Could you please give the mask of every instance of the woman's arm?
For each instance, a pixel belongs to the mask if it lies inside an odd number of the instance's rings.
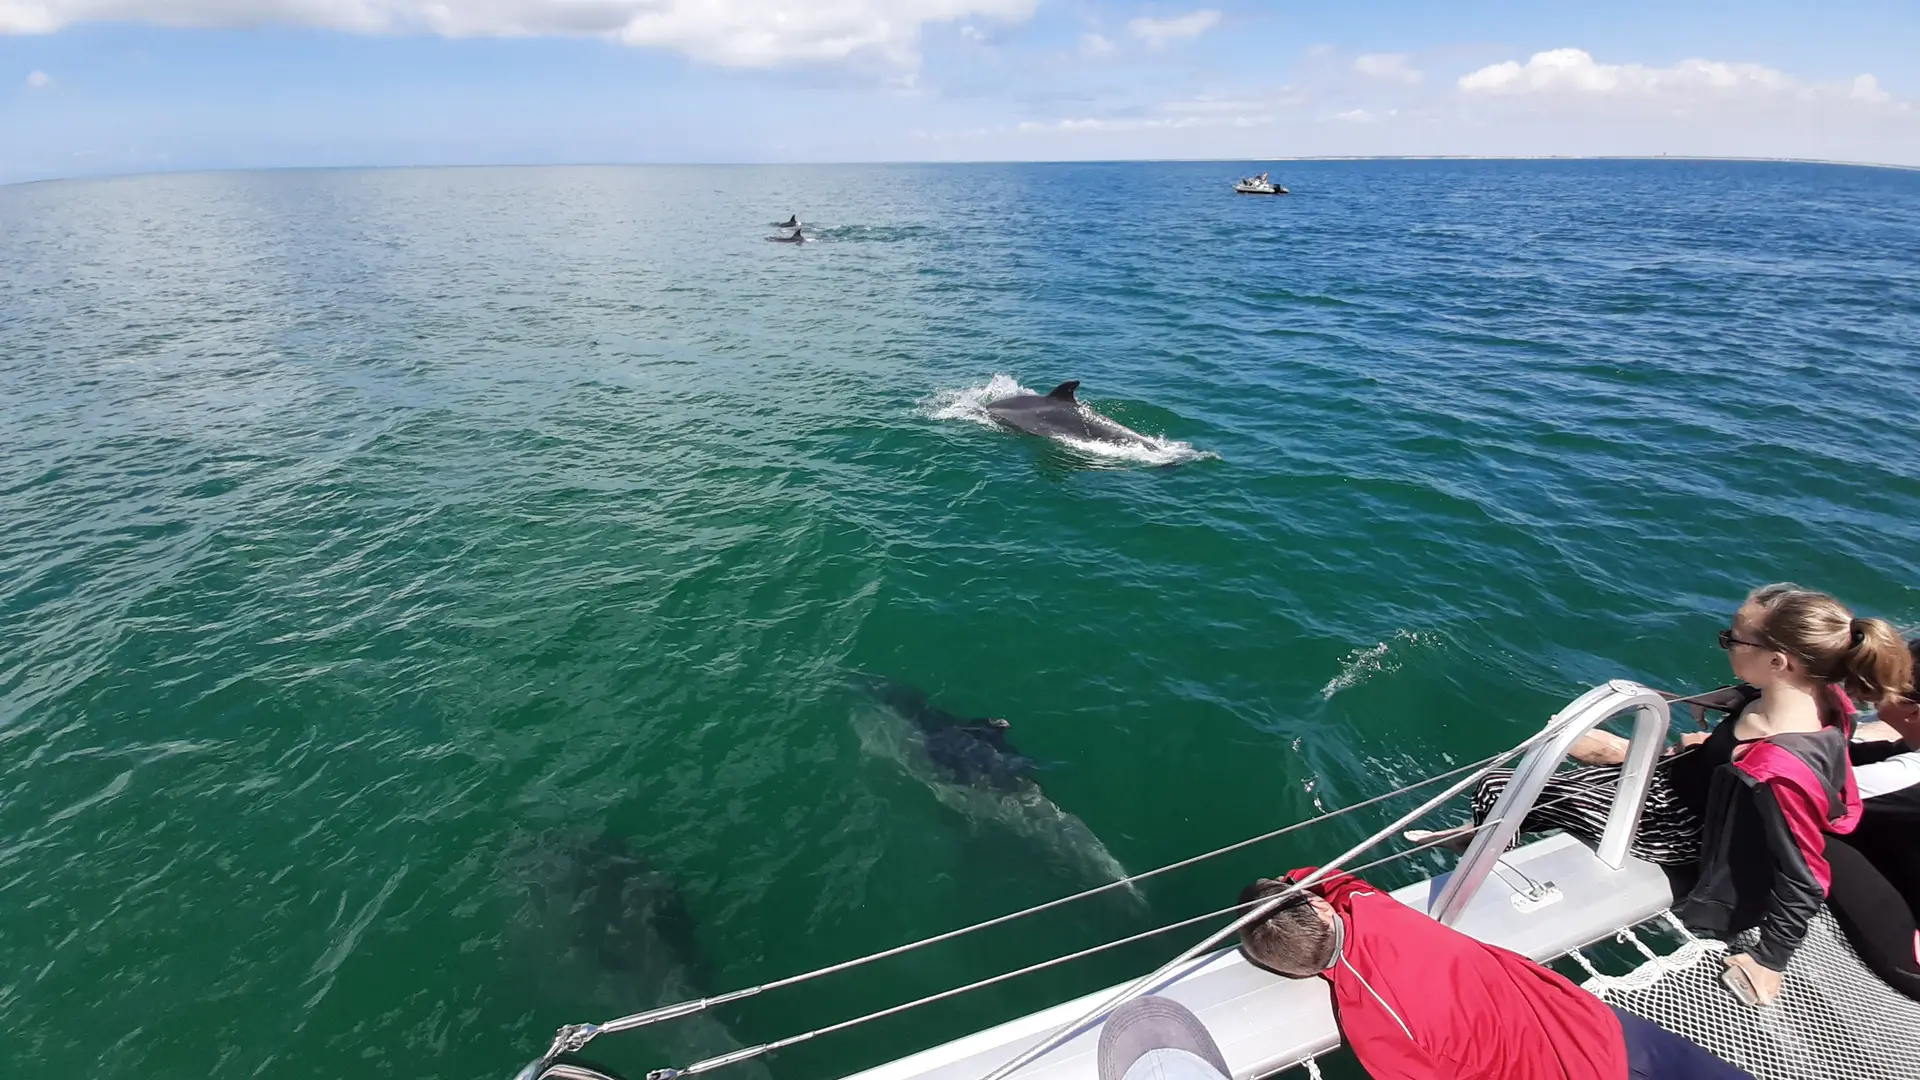
[[[1627,738],[1599,729],[1585,733],[1569,750],[1569,756],[1586,765],[1624,765],[1630,743]],[[1737,708],[1751,697],[1750,688],[1731,686],[1687,697],[1656,689],[1657,694],[1671,702],[1687,701],[1695,720],[1702,728],[1706,728],[1706,709],[1728,712]],[[1705,740],[1708,733],[1704,731],[1682,734],[1680,741],[1680,749],[1692,748]]]

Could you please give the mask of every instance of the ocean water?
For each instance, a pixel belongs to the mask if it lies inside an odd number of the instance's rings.
[[[561,1025],[767,980],[997,914],[1306,818],[1509,746],[1592,682],[1620,674],[1684,689],[1724,677],[1712,634],[1751,585],[1792,578],[1909,625],[1920,621],[1920,173],[1808,165],[1669,162],[1301,162],[1278,170],[1292,197],[1233,197],[1234,164],[331,171],[161,176],[0,188],[0,1030],[0,1074],[151,1078],[505,1077]],[[648,1032],[602,1038],[595,1054],[634,1072],[778,1037],[1226,904],[1246,877],[1330,856],[1382,822],[1350,819],[1026,922]],[[729,1071],[782,1080],[826,1079],[1139,972],[1193,939],[1190,932],[1054,970]],[[1005,716],[1039,786],[1005,793],[950,784],[863,677],[919,689],[955,716]],[[1010,435],[978,422],[988,399],[1075,378],[1092,405],[1159,441],[1130,457]],[[765,242],[796,211],[819,243]],[[1388,884],[1444,865],[1427,858],[1381,868]]]

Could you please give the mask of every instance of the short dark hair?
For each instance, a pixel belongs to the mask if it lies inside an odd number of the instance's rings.
[[[1305,978],[1322,972],[1332,963],[1336,941],[1334,932],[1306,900],[1304,892],[1300,902],[1285,903],[1262,918],[1242,928],[1240,932],[1242,948],[1248,958],[1263,968],[1290,978]],[[1250,904],[1292,888],[1292,882],[1262,877],[1242,889],[1239,900],[1242,905]]]

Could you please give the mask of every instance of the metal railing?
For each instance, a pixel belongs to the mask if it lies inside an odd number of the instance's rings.
[[[1489,816],[1497,825],[1477,833],[1433,905],[1430,915],[1447,926],[1456,922],[1513,841],[1550,778],[1580,738],[1614,716],[1633,709],[1637,714],[1626,757],[1597,852],[1600,861],[1616,871],[1622,866],[1639,821],[1652,769],[1666,745],[1670,699],[1634,681],[1616,679],[1586,692],[1552,717],[1514,772]]]

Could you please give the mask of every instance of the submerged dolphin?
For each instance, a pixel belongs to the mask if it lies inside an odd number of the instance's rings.
[[[1074,868],[1079,874],[1109,880],[1126,878],[1126,870],[1084,822],[1051,802],[1033,776],[1039,766],[1014,748],[1006,736],[1011,726],[1004,718],[964,718],[933,704],[924,691],[876,676],[856,675],[856,680],[885,710],[909,722],[920,753],[910,753],[903,763],[923,777],[939,802],[976,823],[998,825],[1050,851],[1057,864]],[[1142,900],[1136,888],[1129,884],[1127,891],[1133,903]]]
[[[943,779],[965,786],[983,786],[1011,792],[1033,785],[1030,775],[1036,764],[1018,752],[1006,738],[1011,723],[999,717],[966,719],[933,705],[924,691],[884,679],[863,677],[871,694],[883,705],[912,722],[920,734],[928,760]]]
[[[1151,440],[1079,403],[1075,395],[1080,382],[1070,379],[1045,395],[1024,394],[992,402],[985,407],[990,416],[1004,426],[1033,435],[1138,446],[1152,445]]]
[[[506,893],[516,907],[506,913],[505,931],[520,943],[533,973],[536,994],[605,1016],[711,996],[715,974],[699,945],[696,926],[684,896],[669,875],[654,866],[633,840],[609,831],[566,830],[518,837],[508,861],[516,886]],[[738,1049],[744,1044],[711,1014],[698,1013],[647,1030],[639,1039],[645,1053],[673,1066]],[[745,1080],[767,1080],[768,1074],[758,1062],[748,1062]],[[618,1076],[604,1067],[590,1066],[595,1074]],[[563,1056],[576,1065],[591,1064],[575,1055]]]
[[[605,832],[589,843],[572,861],[567,887],[573,896],[570,914],[574,922],[574,944],[609,971],[655,974],[662,970],[677,970],[694,977],[704,973],[694,923],[682,895],[673,883],[623,838]]]
[[[791,215],[787,221],[779,223],[775,223],[775,227],[782,228],[798,228],[800,225],[796,215]]]
[[[802,230],[796,227],[794,232],[788,236],[770,236],[766,238],[769,242],[799,244],[808,242]]]

